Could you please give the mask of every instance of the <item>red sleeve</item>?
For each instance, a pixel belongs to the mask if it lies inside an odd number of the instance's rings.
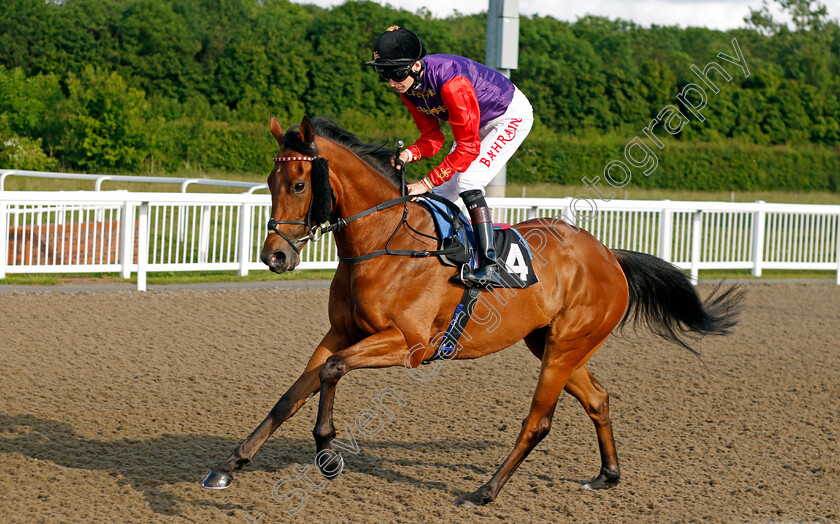
[[[447,82],[441,89],[441,96],[449,115],[449,121],[456,144],[456,148],[433,170],[429,174],[427,178],[435,186],[439,185],[450,179],[454,173],[463,172],[479,156],[481,143],[479,134],[480,120],[480,110],[475,90],[470,81],[462,76],[458,76]]]
[[[419,160],[421,156],[427,158],[431,157],[438,153],[442,146],[445,138],[443,133],[440,129],[440,124],[437,119],[428,115],[422,113],[410,102],[402,95],[399,96],[410,111],[417,127],[421,134],[420,138],[409,148],[415,156],[415,160]]]

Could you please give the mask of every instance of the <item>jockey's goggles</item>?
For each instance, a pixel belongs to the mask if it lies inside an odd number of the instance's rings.
[[[375,66],[374,68],[384,82],[385,81],[393,80],[397,82],[402,82],[412,73],[411,64],[406,66],[390,67]]]

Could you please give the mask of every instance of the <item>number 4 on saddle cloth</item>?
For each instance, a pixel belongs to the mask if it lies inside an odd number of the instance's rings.
[[[433,217],[441,243],[440,249],[454,254],[439,255],[440,260],[445,264],[459,268],[468,263],[472,269],[477,269],[478,259],[472,228],[468,218],[462,213],[453,212],[454,205],[427,198],[419,198],[418,201],[429,209]],[[496,257],[501,279],[505,287],[524,288],[538,282],[532,266],[532,256],[529,246],[520,233],[506,224],[494,224],[494,240],[496,248]],[[428,364],[436,360],[451,359],[458,350],[458,343],[477,302],[481,288],[473,286],[466,289],[445,334],[440,339],[439,344],[433,356],[422,363]],[[453,249],[460,245],[464,249]],[[431,343],[438,343],[436,338]]]

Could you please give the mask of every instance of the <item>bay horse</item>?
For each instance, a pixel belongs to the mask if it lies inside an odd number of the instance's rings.
[[[300,247],[318,237],[318,224],[329,219],[341,261],[331,282],[328,311],[330,327],[299,377],[259,425],[226,459],[216,465],[201,486],[217,490],[230,486],[234,472],[249,463],[271,434],[317,392],[321,395],[313,434],[319,454],[330,450],[334,437],[333,408],[337,382],[355,369],[403,366],[413,369],[433,355],[432,336],[445,332],[465,288],[449,281],[457,269],[442,264],[434,257],[378,256],[353,264],[345,260],[387,250],[433,250],[438,248],[432,216],[423,205],[403,198],[399,205],[385,206],[381,204],[401,197],[399,172],[391,165],[394,150],[368,145],[327,118],[303,119],[300,125],[285,133],[272,114],[269,127],[280,148],[268,180],[272,201],[270,227],[260,258],[275,274],[294,269],[300,263]],[[548,434],[559,396],[564,390],[578,400],[595,425],[601,459],[600,473],[584,486],[595,490],[617,485],[620,471],[610,420],[607,392],[587,369],[586,362],[616,328],[630,321],[641,321],[661,337],[691,349],[688,342],[705,335],[726,335],[735,324],[743,291],[733,286],[701,301],[686,274],[672,265],[653,256],[629,251],[609,249],[588,233],[560,220],[529,220],[515,226],[543,262],[533,264],[539,282],[522,290],[482,289],[481,294],[492,297],[502,321],[496,330],[475,329],[473,320],[466,326],[471,338],[463,341],[453,359],[473,359],[500,351],[523,339],[540,364],[540,373],[528,413],[509,456],[486,484],[456,500],[457,505],[475,506],[490,503],[533,448]],[[335,475],[316,460],[324,477]]]

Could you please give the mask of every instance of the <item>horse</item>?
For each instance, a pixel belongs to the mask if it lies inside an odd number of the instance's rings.
[[[260,424],[226,459],[218,463],[201,483],[207,489],[225,489],[232,483],[233,473],[247,464],[271,435],[311,397],[319,393],[319,406],[313,434],[319,457],[332,453],[331,442],[334,438],[333,407],[337,384],[344,375],[358,369],[403,366],[413,370],[434,354],[433,335],[445,332],[465,288],[449,280],[458,270],[440,263],[435,257],[395,256],[396,252],[431,251],[438,247],[432,216],[425,207],[400,194],[401,176],[391,161],[395,150],[366,144],[333,121],[322,117],[306,118],[286,132],[272,114],[269,127],[279,147],[267,182],[271,193],[271,219],[260,257],[270,270],[281,275],[300,264],[300,248],[326,231],[333,231],[340,261],[330,287],[328,311],[330,326],[300,375]],[[564,390],[579,401],[595,426],[602,464],[596,477],[584,485],[591,489],[607,489],[619,483],[620,469],[610,421],[608,394],[585,364],[615,329],[636,321],[662,337],[695,352],[690,343],[706,335],[727,335],[735,325],[743,292],[739,287],[717,288],[702,302],[687,276],[680,269],[654,256],[625,250],[611,250],[583,229],[558,219],[534,219],[512,226],[540,251],[533,256],[544,263],[533,265],[539,282],[524,289],[481,288],[480,294],[493,299],[502,321],[495,331],[476,329],[473,319],[467,326],[470,338],[461,342],[453,360],[475,359],[504,349],[523,339],[531,353],[540,361],[540,372],[529,410],[509,455],[487,483],[455,500],[457,505],[476,506],[492,502],[526,456],[549,432],[559,396]],[[315,460],[325,478],[338,474],[320,460]]]

